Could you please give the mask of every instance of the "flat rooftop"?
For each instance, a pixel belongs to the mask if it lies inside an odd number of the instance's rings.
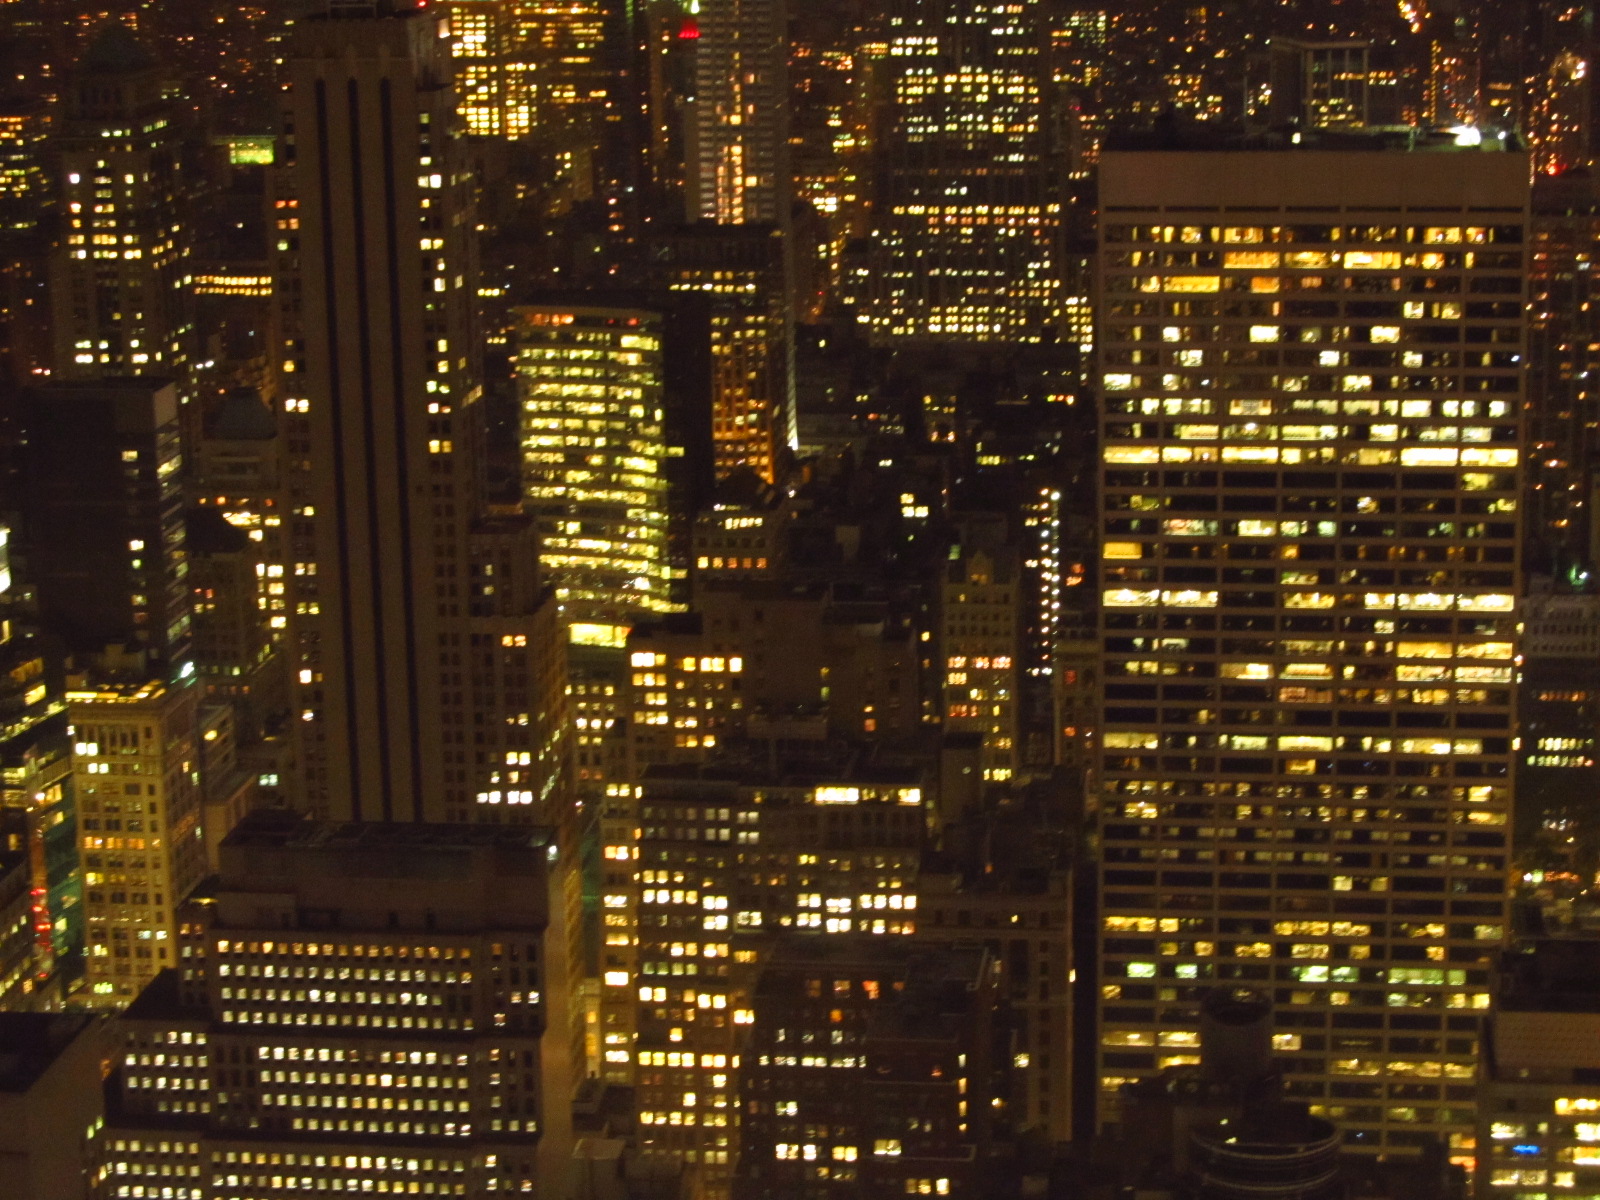
[[[1477,153],[1522,152],[1525,148],[1516,132],[1487,127],[1420,127],[1407,125],[1324,128],[1292,128],[1249,129],[1158,119],[1148,130],[1114,132],[1107,137],[1105,152],[1238,152],[1242,151],[1323,152],[1430,152]]]
[[[223,842],[224,847],[243,849],[309,849],[333,851],[386,851],[410,849],[437,851],[470,851],[484,849],[527,851],[548,848],[555,835],[548,827],[477,825],[433,823],[319,822],[283,810],[257,810],[245,817]]]
[[[0,1012],[0,1093],[21,1093],[29,1090],[61,1055],[97,1018],[86,1015]]]

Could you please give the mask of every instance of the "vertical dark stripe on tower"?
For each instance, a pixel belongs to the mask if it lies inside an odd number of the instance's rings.
[[[382,820],[394,820],[386,654],[387,636],[382,574],[379,479],[377,459],[378,424],[374,410],[374,391],[366,211],[360,121],[361,117],[358,80],[347,80],[348,119],[355,264],[354,292],[358,313],[358,337],[366,483],[368,580],[371,591],[375,685],[374,703],[378,732]]]
[[[412,450],[408,431],[406,397],[403,385],[404,343],[402,320],[401,264],[397,224],[399,217],[395,163],[393,97],[390,80],[384,79],[380,85],[380,112],[382,128],[382,159],[385,193],[385,231],[390,311],[390,349],[393,365],[393,415],[397,448],[396,464],[402,567],[406,654],[405,671],[408,697],[409,757],[412,780],[412,820],[423,821],[424,783],[422,769],[420,726],[421,706],[414,589],[415,583],[409,459]]]
[[[357,701],[354,672],[351,668],[355,642],[349,582],[350,568],[349,501],[345,466],[343,421],[345,417],[340,361],[336,351],[339,341],[338,307],[334,247],[334,217],[329,148],[328,108],[326,82],[319,79],[315,86],[318,169],[322,223],[323,290],[327,345],[329,417],[333,441],[333,470],[336,501],[334,518],[341,585],[337,598],[322,596],[320,602],[335,600],[339,607],[344,662],[344,744],[347,748],[350,794],[348,798],[352,820],[362,820],[362,770],[361,747],[355,728]]]

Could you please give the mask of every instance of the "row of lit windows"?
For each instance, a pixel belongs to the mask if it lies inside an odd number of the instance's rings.
[[[1300,224],[1267,226],[1153,225],[1110,224],[1104,229],[1106,243],[1138,242],[1175,243],[1189,245],[1214,243],[1250,245],[1272,243],[1403,242],[1433,245],[1521,244],[1523,231],[1517,225],[1463,226]]]
[[[318,1009],[310,1012],[282,1013],[275,1011],[223,1010],[222,1021],[227,1024],[262,1025],[325,1026],[334,1027],[474,1030],[474,1018],[434,1017],[406,1015],[401,1017],[329,1012]]]
[[[227,939],[219,939],[216,944],[217,953],[223,954],[297,956],[395,958],[461,959],[468,960],[473,956],[471,948],[431,945],[421,946],[404,944],[372,945],[342,943],[334,944],[274,942],[233,942]]]

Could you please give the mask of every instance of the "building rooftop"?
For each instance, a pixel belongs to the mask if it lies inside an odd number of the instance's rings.
[[[359,822],[318,822],[284,810],[259,809],[246,816],[224,841],[223,847],[241,849],[301,849],[385,853],[396,850],[421,849],[433,852],[468,851],[487,848],[520,851],[544,849],[552,845],[554,832],[546,827],[415,823]]]
[[[1525,149],[1516,132],[1486,127],[1427,128],[1407,125],[1323,128],[1281,127],[1258,129],[1188,123],[1170,114],[1162,114],[1147,130],[1115,132],[1106,139],[1105,152],[1237,152],[1241,151],[1346,152],[1519,152]]]
[[[157,66],[156,59],[123,22],[112,20],[103,25],[90,44],[79,65],[80,70],[94,74],[130,74],[150,70]]]
[[[48,1070],[68,1046],[97,1019],[90,1016],[73,1014],[26,1013],[2,1012],[0,1016],[0,1093],[22,1093],[28,1091]]]
[[[235,441],[270,441],[276,436],[277,430],[273,413],[263,401],[259,391],[252,387],[236,387],[229,390],[216,407],[207,426],[207,436],[218,440]]]

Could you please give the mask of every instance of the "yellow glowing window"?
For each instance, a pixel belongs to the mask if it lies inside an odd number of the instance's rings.
[[[1124,589],[1108,589],[1103,594],[1103,603],[1108,607],[1155,607],[1161,594],[1158,589],[1139,590],[1122,588]]]
[[[1274,269],[1280,267],[1281,259],[1279,252],[1266,250],[1238,250],[1225,252],[1223,266],[1230,269]]]
[[[1220,668],[1223,678],[1235,678],[1261,680],[1267,680],[1272,678],[1272,669],[1269,663],[1258,663],[1224,662]]]
[[[1333,739],[1329,736],[1300,736],[1279,736],[1277,749],[1287,751],[1333,751]]]
[[[1112,731],[1104,734],[1103,745],[1109,749],[1157,749],[1159,744],[1158,734],[1143,732],[1120,732]]]
[[[1397,251],[1369,251],[1351,250],[1344,253],[1343,260],[1344,267],[1351,270],[1370,269],[1398,270],[1401,266],[1403,256]]]
[[[1220,291],[1221,283],[1220,275],[1178,275],[1163,277],[1161,283],[1162,291],[1170,293],[1215,293]]]

